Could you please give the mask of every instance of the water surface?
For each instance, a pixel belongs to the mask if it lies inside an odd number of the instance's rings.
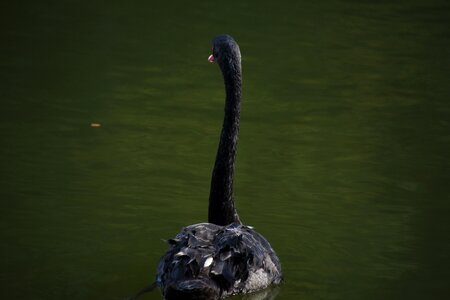
[[[159,257],[167,247],[161,239],[172,237],[183,226],[206,220],[210,176],[219,135],[223,110],[223,88],[218,66],[207,63],[211,38],[220,33],[230,33],[240,44],[243,57],[244,93],[235,192],[241,218],[266,236],[281,258],[286,282],[273,292],[273,299],[442,299],[449,295],[450,265],[449,257],[450,107],[450,7],[447,1],[329,1],[312,4],[289,0],[273,6],[256,1],[207,2],[199,4],[174,0],[166,3],[103,1],[82,4],[77,1],[21,1],[1,4],[0,93],[0,167],[0,233],[1,237],[0,294],[1,299],[121,299],[152,281]],[[163,299],[157,291],[141,299]],[[102,124],[98,129],[89,126],[93,122]]]

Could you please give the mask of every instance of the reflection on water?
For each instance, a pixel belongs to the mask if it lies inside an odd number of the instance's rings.
[[[276,299],[280,289],[279,287],[271,287],[259,292],[245,295],[240,298],[240,299],[245,300],[272,300]]]
[[[265,235],[281,258],[286,282],[279,288],[235,299],[443,299],[448,291],[450,246],[449,242],[448,197],[450,139],[449,72],[449,4],[442,0],[382,2],[324,0],[319,3],[291,2],[276,6],[253,1],[241,1],[220,6],[212,2],[129,3],[97,1],[82,7],[75,0],[62,3],[3,3],[1,13],[0,88],[2,107],[0,111],[0,166],[1,244],[0,299],[120,299],[154,280],[155,267],[166,246],[159,240],[172,237],[181,227],[206,220],[209,182],[223,114],[223,85],[217,66],[207,63],[212,36],[226,32],[233,35],[241,45],[244,73],[244,94],[236,177],[237,206],[243,220]],[[158,291],[144,295],[141,299],[162,299]],[[90,123],[100,123],[101,127],[91,128]]]

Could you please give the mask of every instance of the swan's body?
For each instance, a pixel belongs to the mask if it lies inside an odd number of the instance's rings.
[[[224,78],[226,94],[224,121],[212,176],[209,202],[208,223],[203,223],[187,226],[173,239],[168,240],[169,249],[161,258],[157,272],[156,285],[160,287],[166,300],[184,299],[207,300],[219,299],[233,294],[253,292],[267,287],[272,284],[280,283],[282,276],[279,259],[266,239],[250,227],[242,224],[234,206],[233,185],[234,165],[239,127],[241,88],[241,57],[238,45],[230,36],[224,35],[215,38],[213,42],[213,55],[209,57],[210,62],[215,61],[219,64]],[[143,292],[153,289],[155,284],[143,290]]]
[[[174,239],[169,241],[170,245],[169,251],[162,257],[158,267],[157,283],[162,289],[166,299],[219,299],[234,294],[252,292],[266,287],[273,283],[279,283],[282,278],[279,259],[265,238],[250,227],[234,223],[226,226],[221,226],[209,223],[201,223],[185,227]]]

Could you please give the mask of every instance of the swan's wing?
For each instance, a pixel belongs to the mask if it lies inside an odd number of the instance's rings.
[[[157,282],[163,288],[168,282],[179,282],[206,276],[209,274],[211,262],[214,252],[214,239],[221,227],[213,224],[204,223],[187,226],[173,239],[168,240],[169,245],[169,249],[161,259],[158,267]]]
[[[273,283],[279,283],[281,280],[281,270],[279,261],[273,250],[267,240],[250,227],[239,225],[227,225],[216,239],[214,262],[211,271],[211,276],[227,294],[255,291],[268,286]]]

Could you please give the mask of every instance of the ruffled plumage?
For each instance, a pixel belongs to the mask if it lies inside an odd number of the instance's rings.
[[[266,239],[251,227],[238,224],[231,224],[224,227],[209,223],[201,223],[185,227],[174,239],[168,240],[169,249],[160,260],[156,282],[160,287],[166,299],[208,299],[219,299],[234,294],[251,292],[265,288],[271,284],[278,284],[282,279],[281,268],[279,260],[274,251]]]

